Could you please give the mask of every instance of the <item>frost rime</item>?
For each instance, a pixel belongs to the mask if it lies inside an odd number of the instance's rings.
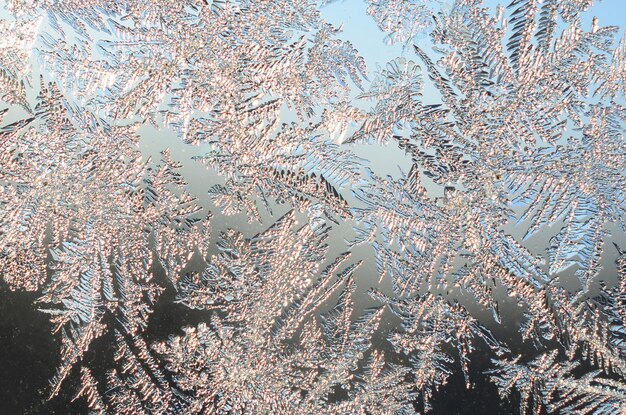
[[[360,53],[319,11],[332,2],[239,0],[134,2],[93,0],[19,2],[5,2],[0,41],[0,276],[11,289],[38,292],[37,308],[49,315],[59,342],[60,365],[49,389],[51,397],[78,382],[76,393],[94,413],[317,414],[412,414],[432,411],[454,373],[461,374],[469,390],[481,382],[493,382],[503,400],[519,396],[519,413],[618,414],[626,412],[626,144],[624,140],[626,61],[626,41],[617,39],[620,28],[602,26],[596,17],[584,28],[582,17],[593,11],[592,0],[519,0],[493,11],[478,1],[367,0],[367,10],[390,43],[404,44],[404,54],[373,73]],[[152,318],[164,301],[198,315],[201,322],[180,325],[161,340],[155,339]],[[357,156],[365,148],[380,150],[385,145],[401,149],[409,167],[396,177],[382,175],[370,161]],[[149,157],[141,138],[163,130],[176,139]],[[187,169],[206,167],[207,181],[191,178]],[[512,336],[502,335],[517,313],[522,317]],[[84,358],[89,351],[103,357],[98,368]],[[479,353],[487,354],[490,365],[483,368],[472,359]],[[249,226],[237,229],[238,217]],[[109,341],[106,354],[97,348]]]

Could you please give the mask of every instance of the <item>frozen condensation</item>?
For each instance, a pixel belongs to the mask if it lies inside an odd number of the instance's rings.
[[[417,414],[435,410],[454,376],[461,376],[468,391],[492,382],[493,399],[512,400],[522,413],[621,414],[626,411],[626,161],[625,123],[626,42],[621,28],[602,26],[591,0],[517,0],[496,8],[476,0],[368,0],[357,9],[371,16],[388,44],[403,44],[402,55],[377,68],[325,16],[342,2],[305,0],[7,1],[0,4],[0,276],[10,289],[37,292],[36,308],[48,315],[59,343],[57,375],[50,379],[49,399],[68,389],[95,413],[146,414]],[[398,173],[384,174],[378,155],[397,154]],[[156,327],[157,315],[172,313],[165,330]]]

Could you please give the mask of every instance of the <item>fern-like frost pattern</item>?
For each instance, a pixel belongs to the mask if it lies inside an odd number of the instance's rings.
[[[33,306],[48,317],[60,362],[46,392],[49,402],[70,396],[89,414],[421,414],[446,408],[445,395],[458,383],[468,397],[481,387],[521,414],[622,414],[626,412],[626,45],[621,27],[603,27],[592,0],[516,0],[497,6],[477,0],[365,0],[357,7],[380,31],[381,46],[402,54],[378,66],[328,18],[344,3],[333,1],[198,0],[137,2],[116,0],[31,1],[0,1],[0,278],[9,290],[35,293]],[[384,154],[392,154],[400,170],[390,174]]]

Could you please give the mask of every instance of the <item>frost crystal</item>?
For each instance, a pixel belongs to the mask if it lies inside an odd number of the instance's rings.
[[[141,2],[89,0],[23,2],[12,0],[0,4],[0,259],[2,285],[36,294],[35,308],[48,315],[58,347],[59,364],[48,391],[50,401],[73,393],[83,412],[134,414],[417,414],[446,407],[441,398],[459,382],[465,394],[484,387],[517,406],[521,413],[620,414],[626,411],[626,165],[625,120],[626,40],[617,38],[621,28],[600,26],[591,0],[516,0],[494,9],[481,1],[367,0],[363,6],[390,44],[402,43],[402,55],[378,67],[328,19],[338,5],[331,1],[198,0]],[[394,154],[401,171],[389,174],[387,154]]]
[[[369,6],[367,11],[376,21],[379,28],[383,31],[388,33],[387,41],[392,43],[396,42],[405,43],[412,41],[416,36],[425,32],[430,29],[433,19],[432,17],[435,12],[435,8],[438,4],[440,0],[368,0]]]

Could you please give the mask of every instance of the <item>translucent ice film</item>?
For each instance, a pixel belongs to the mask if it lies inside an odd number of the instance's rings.
[[[611,0],[0,0],[0,378],[0,414],[324,414],[347,415],[473,414],[626,414],[626,3]]]

